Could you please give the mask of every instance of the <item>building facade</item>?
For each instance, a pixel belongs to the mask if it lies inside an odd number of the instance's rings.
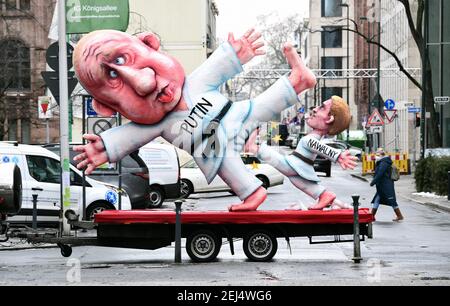
[[[310,0],[310,13],[309,26],[310,30],[309,43],[309,57],[310,55],[309,67],[313,69],[332,70],[338,71],[343,70],[354,69],[354,48],[355,42],[354,33],[345,30],[348,22],[352,30],[354,24],[350,21],[355,19],[354,12],[354,0]],[[314,93],[313,104],[317,105],[335,95],[343,97],[349,104],[352,117],[350,129],[358,129],[361,125],[361,121],[358,115],[358,108],[355,99],[355,83],[353,79],[340,79],[324,78],[319,80],[318,85]]]
[[[410,81],[405,76],[396,78],[381,78],[380,93],[384,101],[391,99],[396,102],[397,116],[391,123],[386,119],[384,131],[381,145],[385,147],[388,151],[408,152],[414,155],[420,151],[419,143],[420,131],[416,129],[415,122],[416,115],[407,111],[412,106],[420,107],[421,103],[421,91]],[[404,7],[400,2],[392,0],[381,0],[381,44],[395,53],[405,68],[421,68],[420,53],[411,33]],[[399,68],[394,58],[386,52],[382,50],[381,55],[381,69]],[[410,2],[413,17],[417,16],[417,5],[415,1]]]
[[[160,36],[163,50],[180,60],[187,74],[191,73],[193,70],[206,60],[209,55],[214,51],[217,45],[216,36],[216,17],[219,13],[217,6],[213,0],[173,0],[169,1],[151,0],[130,0],[131,24],[133,27],[133,15],[140,16],[145,24],[147,29],[156,33]],[[134,28],[130,27],[128,32],[135,32]]]
[[[450,97],[450,69],[447,68],[450,67],[450,2],[443,0],[429,0],[425,3],[429,6],[425,9],[428,11],[425,20],[429,22],[425,26],[426,31],[425,35],[427,43],[427,50],[430,59],[433,88],[433,93],[434,97]],[[438,113],[440,133],[442,136],[442,147],[446,148],[450,148],[450,103],[444,104],[436,104],[435,106]],[[429,147],[426,142],[425,147]]]
[[[20,0],[2,0],[0,4],[0,140],[20,141],[22,143],[44,143],[46,139],[46,124],[44,120],[38,118],[38,97],[45,94],[45,85],[40,73],[46,69],[46,50],[50,43],[47,37],[52,18],[56,0],[42,1]],[[50,141],[56,141],[59,136],[59,122],[57,117],[49,121]]]

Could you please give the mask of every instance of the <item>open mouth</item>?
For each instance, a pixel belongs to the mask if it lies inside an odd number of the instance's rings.
[[[168,103],[173,101],[173,93],[171,89],[169,88],[169,84],[166,85],[166,86],[162,88],[160,92],[157,94],[156,99],[161,102],[164,103]]]

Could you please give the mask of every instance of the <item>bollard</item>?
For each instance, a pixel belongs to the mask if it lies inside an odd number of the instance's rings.
[[[32,203],[33,201],[32,223],[32,229],[35,230],[37,229],[37,202],[38,196],[37,194],[33,194],[32,196],[33,198]]]
[[[354,237],[354,256],[352,260],[356,263],[360,263],[362,259],[361,256],[360,241],[360,237],[359,216],[359,198],[361,198],[357,195],[353,195],[352,198],[353,199],[354,215],[353,231]]]
[[[174,202],[176,207],[175,211],[176,213],[175,234],[175,263],[181,263],[181,211],[182,201],[178,200]]]

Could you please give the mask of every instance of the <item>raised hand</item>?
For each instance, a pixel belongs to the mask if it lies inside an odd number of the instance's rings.
[[[353,170],[357,165],[357,158],[351,155],[349,151],[347,150],[343,152],[339,155],[338,162],[340,165],[344,170],[349,169]]]
[[[297,94],[299,94],[308,89],[312,88],[316,85],[317,81],[315,76],[311,70],[307,68],[291,43],[286,43],[283,49],[283,51],[288,63],[292,70],[290,76],[288,77],[290,82]]]
[[[92,173],[95,169],[97,167],[107,162],[108,162],[108,157],[102,140],[100,136],[95,135],[91,134],[87,134],[82,137],[90,142],[88,144],[74,147],[74,151],[81,153],[74,157],[74,160],[80,162],[76,165],[78,169],[82,169],[86,168],[85,173],[88,175]]]
[[[253,28],[248,31],[239,39],[235,40],[233,33],[229,33],[228,41],[234,49],[242,65],[246,64],[255,57],[260,55],[264,55],[266,51],[260,50],[264,45],[264,43],[260,41],[258,42],[259,38],[261,38],[261,33],[257,32]]]

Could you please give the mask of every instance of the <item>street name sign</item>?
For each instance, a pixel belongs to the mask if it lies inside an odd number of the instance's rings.
[[[421,108],[419,107],[411,107],[409,108],[408,109],[408,113],[419,113],[421,112]]]
[[[434,102],[437,104],[446,104],[450,102],[450,97],[448,96],[444,96],[442,97],[436,97],[434,98]]]

